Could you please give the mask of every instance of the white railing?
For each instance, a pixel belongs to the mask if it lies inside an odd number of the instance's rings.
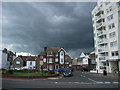
[[[99,56],[99,60],[106,60],[106,57],[105,56],[101,56],[100,58]]]
[[[96,28],[98,28],[98,27],[102,26],[102,22],[97,24],[96,23]]]

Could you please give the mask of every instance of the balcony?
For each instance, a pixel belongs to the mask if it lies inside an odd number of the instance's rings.
[[[98,37],[105,34],[105,31],[103,29],[102,31],[98,31],[97,35]]]
[[[100,16],[96,16],[96,17],[95,20],[96,18],[96,23],[99,23],[103,21],[104,19],[103,15],[98,15]]]
[[[99,59],[101,61],[106,61],[106,57],[104,56],[100,56]]]
[[[106,39],[107,38],[102,38],[104,39],[99,39],[98,42],[98,44],[102,44],[107,42]]]
[[[98,52],[103,52],[105,50],[103,49],[98,49]]]
[[[96,28],[98,28],[98,27],[102,26],[102,22],[97,24],[96,23]]]
[[[99,9],[98,10],[95,14],[95,16],[100,16],[98,15],[103,14],[103,10]]]

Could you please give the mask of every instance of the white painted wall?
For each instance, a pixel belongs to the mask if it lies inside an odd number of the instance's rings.
[[[110,72],[112,73],[113,72],[114,74],[114,70],[119,68],[118,67],[117,63],[118,65],[117,61],[115,62],[110,62]]]
[[[9,69],[9,64],[7,60],[7,53],[2,52],[2,68],[7,69]]]
[[[84,65],[88,64],[88,58],[83,58],[83,61],[82,63],[83,65],[86,64]]]
[[[36,66],[36,65],[35,61],[27,61],[27,67],[32,67],[32,68]],[[32,62],[32,65],[30,65],[30,62]]]
[[[0,70],[2,67],[2,51],[0,51]]]
[[[64,53],[63,51],[60,51],[60,59],[60,64],[64,64]],[[62,54],[63,52],[63,55],[61,55]],[[63,58],[63,62],[62,60]]]
[[[120,72],[120,61],[118,61],[119,69]]]

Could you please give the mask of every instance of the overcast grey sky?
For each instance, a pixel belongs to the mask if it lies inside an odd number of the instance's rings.
[[[44,2],[46,3],[40,2],[35,3],[31,2],[22,2],[16,3],[12,2],[10,3],[2,3],[2,40],[3,48],[6,48],[14,52],[28,52],[32,54],[38,55],[43,49],[44,45],[51,46],[57,46],[64,47],[67,52],[71,54],[71,56],[79,56],[82,51],[85,52],[90,52],[94,50],[93,45],[93,40],[92,21],[91,10],[95,7],[96,3],[94,2],[62,2]]]

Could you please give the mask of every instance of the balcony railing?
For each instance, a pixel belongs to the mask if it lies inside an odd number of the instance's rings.
[[[101,25],[102,27],[102,23],[98,23],[97,25],[96,23],[96,28],[100,27]]]
[[[101,30],[97,32],[97,36],[105,35],[105,30]]]
[[[100,39],[99,41],[98,39],[98,43],[100,43],[104,42],[104,39]]]
[[[97,15],[95,19],[97,20],[101,18],[101,15],[98,16]]]
[[[105,43],[106,42],[106,38],[103,38],[98,40],[98,44]]]
[[[105,56],[101,56],[100,58],[99,56],[99,60],[106,60],[106,57]]]
[[[98,36],[104,33],[103,31],[99,31],[97,34],[97,36]]]

